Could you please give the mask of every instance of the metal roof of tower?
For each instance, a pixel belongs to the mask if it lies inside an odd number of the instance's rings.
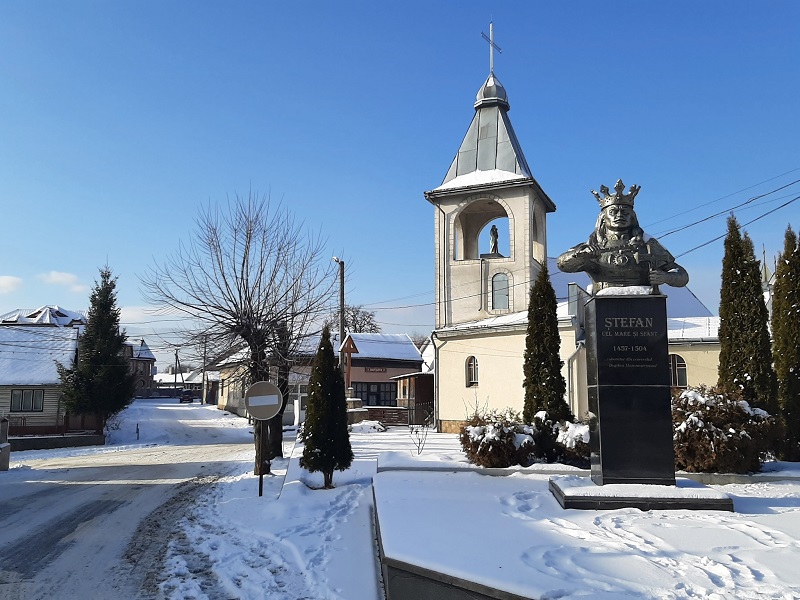
[[[507,113],[510,108],[506,90],[492,71],[476,95],[475,114],[461,145],[442,183],[443,186],[457,178],[477,172],[499,171],[506,175],[499,180],[506,179],[510,180],[532,177],[531,173],[510,121]],[[494,181],[499,181],[495,173]]]

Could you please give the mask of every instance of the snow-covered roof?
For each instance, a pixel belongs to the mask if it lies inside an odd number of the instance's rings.
[[[422,356],[411,339],[407,334],[361,333],[353,333],[346,336],[345,345],[350,338],[359,352],[352,355],[356,358],[370,358],[390,360],[401,360],[422,362]]]
[[[85,325],[87,320],[84,311],[74,311],[66,309],[57,305],[45,305],[35,309],[16,309],[1,315],[0,316],[0,325],[28,325],[69,327],[77,325]]]
[[[43,328],[27,326],[0,326],[0,385],[51,385],[61,383],[56,368],[56,361],[68,367],[72,366],[77,345],[77,331],[72,328],[53,327]]]
[[[683,341],[718,341],[719,337],[718,333],[720,322],[720,318],[715,316],[709,317],[700,317],[668,318],[668,337],[670,342]]]
[[[135,359],[144,360],[155,360],[157,359],[143,339],[131,340],[124,342],[133,349],[132,357]]]
[[[421,349],[421,353],[423,361],[423,372],[433,372],[435,368],[435,348],[430,337],[428,337],[422,345]]]
[[[498,169],[493,169],[489,170],[478,170],[461,175],[447,182],[436,188],[436,190],[442,190],[491,184],[517,180],[528,179],[528,176]]]
[[[527,311],[520,311],[473,321],[466,322],[440,329],[437,333],[461,331],[476,329],[507,328],[512,328],[516,326],[527,324]]]

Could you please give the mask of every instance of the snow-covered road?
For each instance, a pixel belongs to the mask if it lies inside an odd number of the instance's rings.
[[[0,500],[0,598],[18,599],[53,598],[130,598],[155,596],[169,541],[177,536],[177,524],[222,476],[241,471],[243,461],[252,460],[252,438],[244,420],[233,417],[208,419],[213,408],[161,400],[137,402],[141,417],[158,439],[148,440],[149,431],[141,430],[139,444],[105,448],[16,453],[13,460],[25,463],[3,475]],[[135,430],[137,411],[130,411],[118,431]]]

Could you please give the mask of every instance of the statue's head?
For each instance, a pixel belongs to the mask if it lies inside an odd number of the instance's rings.
[[[628,194],[624,193],[624,184],[620,178],[614,186],[614,193],[610,193],[609,188],[604,185],[600,187],[601,194],[591,190],[601,208],[594,234],[597,239],[604,239],[608,231],[615,233],[628,233],[632,236],[641,236],[643,233],[639,225],[634,208],[634,200],[641,187],[636,185],[631,186]]]

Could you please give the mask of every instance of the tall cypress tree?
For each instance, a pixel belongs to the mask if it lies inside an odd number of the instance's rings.
[[[800,461],[800,253],[797,236],[790,227],[786,228],[783,253],[779,256],[776,268],[772,312],[773,356],[778,385],[778,401],[786,429],[786,444],[782,453],[785,460]]]
[[[526,423],[532,423],[536,413],[543,410],[547,412],[548,417],[554,421],[572,420],[573,416],[565,399],[566,384],[561,371],[564,362],[560,359],[560,336],[558,330],[556,297],[548,275],[547,268],[544,264],[529,294],[528,321],[524,356],[523,375],[524,399],[523,418]]]
[[[303,432],[304,450],[299,464],[310,472],[321,471],[324,476],[324,488],[332,488],[333,470],[345,470],[352,464],[353,454],[349,438],[344,382],[341,372],[336,363],[330,338],[329,328],[324,326],[321,343],[314,360],[309,383],[306,416]]]
[[[90,306],[87,317],[87,324],[79,339],[77,360],[71,369],[57,364],[61,381],[64,404],[68,412],[75,414],[94,414],[100,417],[104,427],[108,419],[132,403],[135,391],[135,376],[130,370],[130,363],[124,352],[126,336],[120,329],[120,310],[116,304],[116,278],[111,276],[111,269],[107,266],[100,269],[100,282],[96,281],[90,297]]]
[[[772,368],[772,354],[768,323],[768,314],[764,300],[759,266],[752,242],[747,233],[741,235],[738,223],[733,215],[728,220],[728,231],[724,244],[725,251],[722,272],[719,333],[720,347],[718,386],[728,393],[741,393],[742,397],[752,405],[761,408],[774,415],[778,414],[775,373]]]

